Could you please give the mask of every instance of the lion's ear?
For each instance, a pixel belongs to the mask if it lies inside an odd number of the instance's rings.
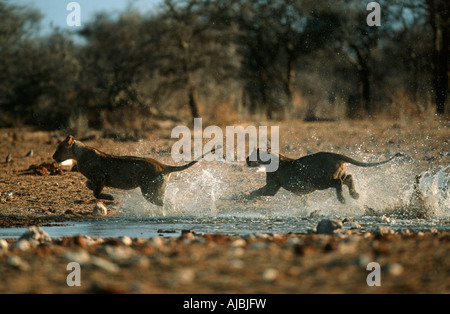
[[[71,146],[75,143],[75,138],[73,136],[69,135],[65,140],[65,143],[66,141],[68,145]]]

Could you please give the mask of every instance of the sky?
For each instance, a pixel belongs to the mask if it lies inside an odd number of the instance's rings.
[[[91,19],[97,12],[102,11],[110,12],[112,14],[122,11],[131,5],[143,12],[155,9],[162,0],[79,0],[75,1],[69,0],[15,0],[10,3],[17,5],[33,6],[32,7],[39,9],[43,16],[41,23],[41,32],[44,34],[51,31],[52,26],[67,30],[75,30],[76,26],[68,26],[66,21],[67,17],[71,12],[67,10],[67,5],[71,2],[77,2],[80,6],[80,10],[81,26],[91,20]]]

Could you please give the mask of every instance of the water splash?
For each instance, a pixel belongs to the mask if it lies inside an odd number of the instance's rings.
[[[222,217],[265,218],[286,217],[307,218],[323,216],[344,217],[354,217],[392,215],[407,218],[450,218],[449,174],[450,166],[442,167],[420,173],[420,180],[418,186],[416,182],[417,168],[415,161],[394,160],[387,164],[371,168],[364,168],[348,165],[347,172],[353,175],[356,188],[361,197],[357,200],[352,199],[344,187],[345,205],[337,201],[335,189],[330,189],[314,192],[309,195],[308,200],[282,189],[274,197],[262,197],[252,200],[240,199],[241,196],[261,187],[265,184],[265,173],[258,172],[258,169],[245,167],[245,163],[236,162],[231,164],[221,162],[203,163],[195,168],[172,175],[166,189],[164,206],[160,207],[151,204],[144,199],[138,190],[126,194],[123,209],[126,216],[142,218],[163,217],[194,217],[199,218]],[[425,202],[419,207],[413,199],[418,187]],[[352,157],[367,162],[378,161],[374,156]]]
[[[166,187],[164,202],[164,206],[157,206],[145,200],[142,196],[139,189],[128,192],[122,193],[120,197],[123,201],[121,208],[125,216],[136,218],[167,217],[192,216],[201,217],[216,216],[218,211],[216,204],[217,199],[222,192],[220,176],[217,175],[215,170],[209,169],[204,169],[199,171],[186,171],[186,173],[177,173],[172,175]]]
[[[431,215],[440,218],[450,218],[450,166],[440,166],[439,168],[432,170],[425,171],[416,176],[416,182],[414,186],[414,190],[410,202],[410,206],[424,210]]]

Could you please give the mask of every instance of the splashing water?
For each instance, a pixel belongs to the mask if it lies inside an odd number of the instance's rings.
[[[419,195],[421,198],[422,205],[432,212],[436,217],[443,218],[450,218],[450,166],[442,167],[442,166],[437,170],[431,170],[422,172],[417,178],[418,182],[417,187]],[[418,201],[413,198],[411,202]]]
[[[415,184],[416,174],[410,162],[394,161],[388,164],[372,168],[363,168],[349,165],[347,172],[353,175],[356,188],[361,197],[357,200],[352,199],[345,188],[344,193],[346,204],[339,204],[334,189],[313,192],[306,199],[281,189],[274,197],[263,197],[253,200],[241,200],[239,196],[250,192],[264,185],[266,174],[257,169],[247,167],[241,163],[235,162],[231,166],[222,162],[205,163],[200,169],[190,170],[172,175],[166,189],[164,206],[160,207],[147,202],[137,190],[119,196],[125,200],[122,208],[128,217],[179,217],[186,216],[205,217],[228,216],[260,217],[281,216],[303,217],[318,216],[341,216],[350,217],[369,215],[398,214],[403,211],[415,216],[409,212],[416,206],[414,198],[418,188],[423,198],[422,211],[426,210],[428,216],[443,218],[450,217],[449,205],[450,165],[434,171],[425,171],[420,174],[420,185]],[[372,157],[368,161],[374,161]]]
[[[126,216],[138,218],[161,217],[193,216],[200,217],[216,216],[218,212],[215,204],[217,199],[222,193],[220,177],[216,175],[216,171],[209,169],[204,169],[189,176],[182,174],[172,174],[172,175],[167,185],[164,200],[164,206],[156,206],[145,200],[142,196],[139,189],[126,193],[122,193],[121,198],[125,199],[122,209]]]

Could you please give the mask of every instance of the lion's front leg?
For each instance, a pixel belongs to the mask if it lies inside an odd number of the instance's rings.
[[[104,183],[100,180],[92,181],[94,180],[87,180],[86,183],[87,188],[88,188],[93,191],[94,195],[95,198],[100,199],[110,200],[114,200],[114,197],[110,194],[101,193],[104,187]]]

